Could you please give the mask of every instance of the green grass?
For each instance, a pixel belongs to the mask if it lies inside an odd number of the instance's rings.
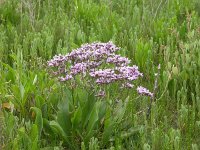
[[[200,2],[196,0],[114,0],[76,0],[72,1],[62,0],[55,1],[51,0],[0,0],[0,102],[1,106],[0,113],[0,149],[83,149],[95,150],[102,149],[114,149],[118,150],[125,149],[151,149],[155,150],[164,149],[168,150],[191,149],[196,150],[200,148],[200,66]],[[108,89],[111,96],[116,94],[120,101],[116,105],[110,97],[110,104],[104,108],[104,103],[95,99],[84,90],[70,91],[66,86],[49,77],[45,62],[57,54],[65,54],[85,43],[90,43],[96,41],[103,42],[112,41],[121,48],[120,54],[131,59],[133,64],[138,65],[140,71],[144,73],[144,77],[139,82],[153,91],[155,76],[158,64],[161,64],[161,71],[158,80],[158,89],[156,93],[156,98],[152,105],[150,117],[146,116],[150,100],[145,97],[140,97],[132,90],[128,92],[116,93],[116,88]],[[4,108],[5,102],[14,108]],[[103,123],[98,122],[101,117]],[[98,130],[91,130],[97,126]],[[85,116],[81,114],[90,114]]]

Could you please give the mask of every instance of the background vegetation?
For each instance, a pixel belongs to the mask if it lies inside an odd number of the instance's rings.
[[[163,149],[188,149],[198,150],[200,146],[200,56],[200,0],[82,0],[4,0],[0,0],[0,102],[1,106],[0,117],[0,141],[1,149],[88,149],[92,150],[105,149],[152,149],[156,150]],[[140,71],[144,73],[144,77],[140,82],[153,92],[155,76],[158,64],[161,64],[161,68],[155,100],[152,104],[151,114],[148,119],[146,115],[150,100],[144,97],[139,97],[134,91],[124,92],[119,96],[120,102],[105,110],[101,104],[84,104],[83,111],[80,106],[82,114],[90,114],[88,121],[85,121],[85,126],[79,127],[78,124],[84,123],[84,118],[80,122],[77,109],[65,101],[70,101],[72,92],[68,90],[66,86],[49,77],[45,62],[50,59],[56,54],[64,54],[84,43],[90,43],[96,41],[107,42],[112,40],[116,45],[122,48],[121,54],[131,59],[133,63],[139,66]],[[100,128],[98,132],[93,132],[94,127],[99,120],[95,119],[102,112],[106,116],[112,113],[113,118],[103,120],[104,130]],[[79,97],[84,97],[86,101],[93,101],[94,97],[79,89],[76,92]],[[112,91],[116,89],[107,89],[112,94],[119,94]],[[91,105],[92,109],[84,108]],[[71,115],[71,110],[75,112]]]

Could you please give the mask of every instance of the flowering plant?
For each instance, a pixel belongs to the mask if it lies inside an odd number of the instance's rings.
[[[88,83],[93,83],[92,80],[95,80],[95,82],[100,88],[102,85],[106,85],[114,83],[118,83],[120,86],[120,88],[132,88],[135,86],[131,83],[144,75],[139,71],[137,66],[133,65],[134,66],[129,66],[131,62],[128,58],[115,54],[120,48],[116,46],[111,42],[105,43],[95,43],[82,45],[81,47],[72,51],[72,52],[65,55],[57,55],[52,58],[49,62],[48,60],[48,66],[52,68],[51,74],[58,77],[59,81],[63,82],[71,80],[72,81],[76,81],[76,76],[80,75],[82,79],[87,78]],[[141,86],[137,88],[138,93],[142,95],[146,95],[152,97],[154,93],[148,92],[150,91],[145,88]],[[96,96],[105,96],[105,91],[99,90]],[[90,77],[89,79],[86,77]],[[93,85],[90,86],[93,87]]]
[[[56,77],[61,82],[71,83],[66,85],[65,93],[67,98],[60,102],[59,109],[56,119],[50,122],[50,126],[55,130],[56,129],[58,134],[62,137],[68,146],[72,149],[78,149],[71,145],[77,145],[77,143],[71,143],[74,139],[74,138],[87,144],[92,137],[102,137],[103,145],[107,143],[114,133],[120,122],[122,122],[124,116],[127,109],[128,96],[124,101],[120,100],[112,106],[106,101],[98,101],[98,97],[103,98],[107,95],[105,88],[108,86],[117,84],[117,87],[121,90],[128,88],[129,89],[134,87],[133,82],[144,75],[138,70],[138,67],[134,65],[130,66],[131,61],[127,58],[121,56],[115,53],[120,49],[111,42],[106,43],[99,43],[85,44],[69,53],[65,55],[55,55],[48,63],[48,65],[51,69],[51,74]],[[141,86],[137,88],[139,94],[153,97],[153,93]],[[87,91],[88,87],[90,91]]]

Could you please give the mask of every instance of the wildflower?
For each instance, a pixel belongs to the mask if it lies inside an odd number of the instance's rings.
[[[60,54],[55,56],[54,56],[52,60],[48,61],[48,66],[53,67],[57,67],[61,65],[61,66],[64,65],[64,62],[68,61],[68,58]]]
[[[138,67],[134,65],[135,66],[129,67],[131,66],[118,67],[117,70],[122,74],[123,78],[127,79],[131,81],[135,80],[139,78],[139,76],[143,76],[142,73],[139,72]]]
[[[87,63],[81,62],[82,63],[78,63],[71,67],[70,72],[71,70],[71,75],[75,75],[79,73],[85,73],[87,69]]]
[[[60,77],[58,78],[61,82],[66,81],[67,81],[73,78],[72,75],[67,75],[64,77]]]
[[[152,93],[147,89],[141,86],[140,85],[137,89],[137,91],[139,94],[148,96],[153,97],[153,93]]]
[[[97,85],[110,84],[116,82],[120,84],[122,88],[132,88],[134,87],[132,83],[133,81],[144,75],[139,71],[137,66],[133,65],[134,66],[129,66],[130,62],[131,62],[128,58],[115,54],[120,48],[116,46],[111,42],[103,43],[96,42],[89,44],[87,43],[69,53],[65,55],[60,54],[55,56],[48,62],[48,66],[52,69],[52,75],[57,76],[59,81],[63,82],[68,81],[72,79],[77,75],[81,75],[83,78],[87,75],[95,80]],[[138,88],[139,93],[144,95],[153,96],[147,89]],[[99,91],[99,95],[103,96],[104,95],[102,91]]]
[[[115,66],[125,66],[129,64],[130,62],[130,60],[128,58],[122,57],[119,55],[113,55],[109,57],[108,57],[106,61],[108,63],[113,63],[117,65]]]

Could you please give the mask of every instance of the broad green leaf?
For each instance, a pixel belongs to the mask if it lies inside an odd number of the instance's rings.
[[[30,110],[35,112],[36,115],[35,120],[35,124],[37,125],[38,129],[39,136],[40,138],[41,134],[43,127],[43,120],[42,113],[40,109],[36,107],[31,107]]]
[[[112,108],[108,107],[107,108],[104,124],[104,128],[102,140],[104,145],[107,144],[107,143],[111,137],[114,130],[115,125],[115,121],[114,123],[112,116],[111,118],[111,109]]]
[[[31,146],[31,150],[37,150],[38,148],[38,140],[39,136],[38,132],[38,128],[36,124],[33,124],[30,134],[31,144],[32,142]]]
[[[38,128],[36,124],[33,124],[31,130],[30,134],[30,138],[33,142],[37,137],[38,140]]]
[[[99,116],[99,120],[103,120],[101,119],[105,118],[106,113],[107,105],[106,101],[101,101],[100,108],[99,107],[100,110],[98,116]]]
[[[84,89],[78,88],[76,90],[76,94],[78,99],[78,103],[79,103],[82,108],[83,106],[87,101],[88,99],[88,94]]]
[[[128,96],[124,102],[120,100],[117,105],[116,109],[114,110],[116,110],[115,115],[115,119],[114,120],[119,123],[121,122],[124,116],[126,109],[129,97]]]
[[[69,110],[69,99],[65,100],[67,101],[61,101],[59,105],[59,110],[57,114],[57,121],[59,125],[60,125],[67,136],[70,136],[71,132],[72,125],[71,123],[71,119],[72,115],[70,111]]]
[[[44,134],[46,133],[52,135],[50,136],[54,136],[53,130],[52,129],[50,125],[50,121],[45,118],[43,118]]]
[[[67,135],[59,124],[59,123],[55,121],[51,121],[50,124],[50,126],[54,129],[56,129],[57,133],[62,136],[62,138],[66,141],[68,141],[68,136]]]
[[[96,99],[95,98],[93,94],[89,95],[88,99],[83,108],[82,115],[82,119],[83,127],[85,127],[88,122],[90,116],[92,112],[93,108],[95,104]]]
[[[74,130],[79,129],[77,130],[82,131],[81,116],[82,118],[82,110],[80,106],[77,110],[76,108],[76,111],[75,111],[73,116],[71,120],[72,124],[72,127]]]
[[[20,129],[19,127],[18,134],[19,132],[19,137],[17,138],[22,139],[23,139],[24,142],[26,147],[28,147],[29,146],[30,148],[31,140],[27,134],[26,135],[26,131],[25,127],[21,127]]]
[[[99,115],[99,111],[100,103],[102,102],[98,101],[100,102],[96,102],[95,106],[94,106],[90,116],[89,115],[89,119],[87,129],[87,133],[86,137],[90,139],[92,136],[92,132],[94,129],[95,125],[99,119],[98,113]]]

